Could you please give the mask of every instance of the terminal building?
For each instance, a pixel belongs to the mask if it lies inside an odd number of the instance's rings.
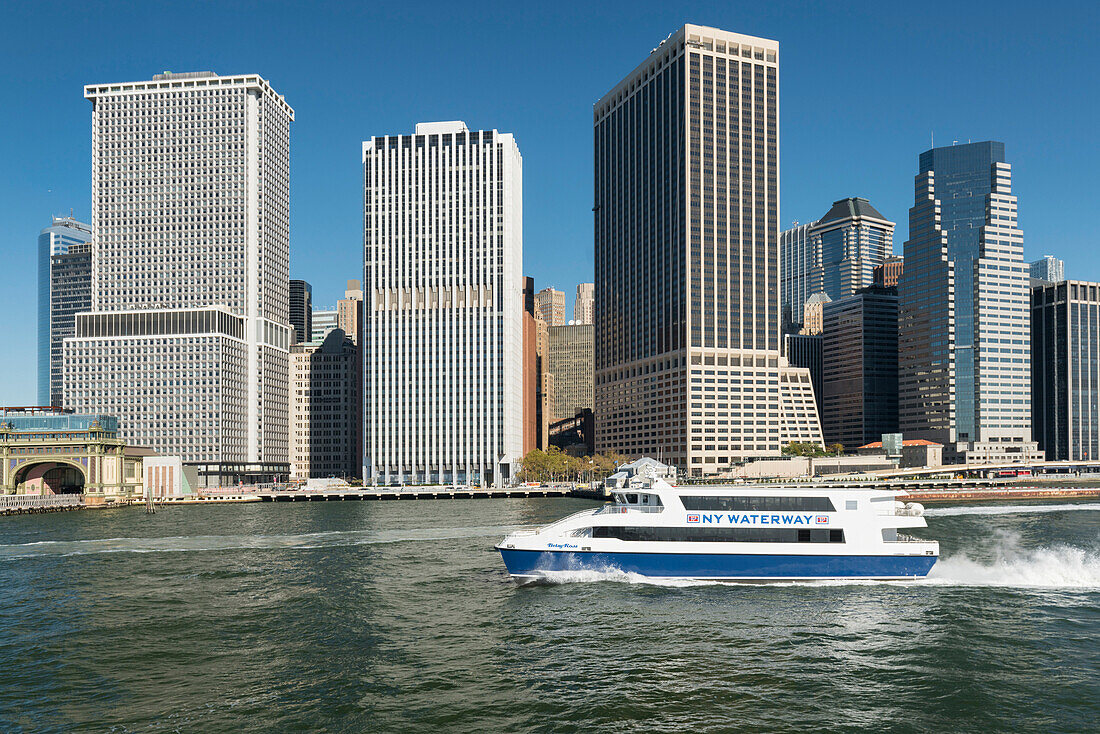
[[[59,494],[84,494],[88,503],[129,500],[142,497],[143,475],[143,460],[153,454],[149,448],[129,446],[120,438],[118,418],[101,414],[75,414],[48,407],[0,408],[0,494],[52,495]]]

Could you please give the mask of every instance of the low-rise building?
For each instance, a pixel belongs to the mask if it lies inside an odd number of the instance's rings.
[[[128,446],[119,436],[118,419],[113,416],[94,414],[77,414],[54,408],[27,407],[0,409],[0,494],[30,494],[35,495],[84,494],[88,503],[122,501],[142,497],[142,462],[153,453],[149,448]]]

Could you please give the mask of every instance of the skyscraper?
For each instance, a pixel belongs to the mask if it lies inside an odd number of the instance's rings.
[[[566,324],[565,313],[565,293],[557,290],[552,287],[548,287],[536,292],[536,306],[540,313],[543,320],[550,326],[560,326]]]
[[[577,287],[576,299],[574,304],[573,317],[574,322],[578,324],[592,324],[594,317],[594,283],[580,283]]]
[[[292,477],[304,479],[312,477],[356,477],[361,469],[361,361],[358,348],[340,329],[333,329],[322,342],[301,343],[290,346],[291,368],[290,469]]]
[[[288,469],[289,225],[289,131],[294,112],[266,80],[254,74],[219,76],[209,72],[165,73],[146,81],[87,85],[84,96],[92,102],[92,229],[94,233],[92,312],[77,315],[76,335],[65,342],[65,403],[79,412],[101,412],[119,416],[121,434],[128,442],[149,445],[159,452],[203,464],[199,481],[223,483],[285,475]]]
[[[364,291],[365,295],[364,384],[364,479],[383,482],[425,482],[491,484],[514,477],[523,447],[522,159],[513,135],[492,130],[470,131],[463,122],[418,123],[414,134],[376,136],[363,144],[364,188]]]
[[[1036,455],[1035,443],[1031,442],[1028,272],[1022,258],[1023,233],[1017,228],[1017,202],[1011,191],[1011,167],[1006,163],[1003,142],[983,142],[931,149],[921,154],[915,184],[915,203],[910,212],[910,239],[905,243],[904,268],[899,281],[899,407],[901,431],[910,437],[930,439],[945,445],[945,460],[976,462],[1024,458]]]
[[[292,337],[294,343],[310,342],[312,335],[312,287],[307,281],[294,279],[289,282],[289,321],[294,330]]]
[[[593,346],[594,330],[592,324],[569,324],[549,327],[549,343],[548,370],[553,375],[554,393],[554,411],[550,419],[551,423],[575,416],[577,412],[585,408],[592,409],[594,404],[593,389]]]
[[[898,299],[896,289],[871,287],[847,297],[824,304],[822,341],[823,363],[821,424],[826,444],[838,443],[853,448],[881,439],[882,435],[898,432]]]
[[[52,217],[50,226],[42,229],[38,237],[38,401],[39,406],[62,406],[62,392],[63,340],[74,333],[75,314],[91,307],[91,252],[87,242],[92,238],[91,227],[70,217]]]
[[[818,222],[814,221],[806,224],[795,223],[791,228],[782,231],[779,236],[780,296],[782,325],[786,331],[795,325],[803,324],[803,313],[804,305],[810,297],[821,291],[821,261],[819,249],[811,236],[813,228]]]
[[[312,314],[312,332],[308,341],[319,343],[323,341],[332,330],[338,328],[339,324],[339,313],[337,309],[333,308],[327,309],[315,309]]]
[[[1031,318],[1033,382],[1032,404],[1035,436],[1048,461],[1094,461],[1100,458],[1100,284],[1080,281],[1063,281],[1038,286],[1031,289]]]
[[[1029,274],[1033,285],[1040,285],[1034,281],[1042,281],[1042,283],[1058,283],[1065,280],[1065,276],[1064,261],[1051,255],[1045,255],[1039,260],[1030,263],[1029,270]]]
[[[363,293],[360,280],[355,279],[347,281],[345,293],[345,297],[337,301],[337,326],[357,345],[361,344],[363,321]]]
[[[808,370],[789,367],[780,352],[778,287],[778,42],[688,24],[663,41],[645,60],[598,101],[594,108],[595,166],[596,450],[655,455],[693,475],[709,473],[743,457],[777,456],[786,441],[821,441]]]
[[[815,294],[824,293],[834,300],[849,296],[861,289],[873,285],[873,271],[892,254],[895,223],[888,220],[864,198],[851,197],[836,201],[821,219],[806,225],[796,226],[780,234],[780,266],[781,306],[790,324],[803,323],[802,312],[806,301]]]

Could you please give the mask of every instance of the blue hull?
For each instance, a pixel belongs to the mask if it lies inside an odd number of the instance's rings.
[[[778,579],[870,578],[894,579],[926,576],[936,561],[937,556],[811,555],[682,554],[676,553],[618,553],[520,550],[498,548],[509,572],[512,576],[537,576],[546,571],[572,571],[579,570],[610,571],[615,570],[650,577],[729,580]]]

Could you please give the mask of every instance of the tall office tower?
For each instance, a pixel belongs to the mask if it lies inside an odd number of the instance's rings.
[[[822,409],[821,420],[825,444],[838,443],[852,449],[881,439],[882,434],[898,432],[898,299],[896,288],[873,288],[824,304]]]
[[[1005,161],[1003,142],[983,142],[931,149],[921,154],[915,184],[915,204],[910,210],[910,238],[905,244],[905,265],[899,281],[899,410],[901,431],[910,437],[929,439],[945,445],[945,461],[983,462],[1027,458],[1039,455],[1031,437],[1030,357],[1027,267],[1022,259],[1022,233],[1017,227],[1017,202],[1011,191],[1011,168]]]
[[[804,224],[795,223],[792,227],[781,232],[779,236],[780,301],[782,326],[784,331],[789,331],[797,325],[803,324],[803,306],[810,297],[821,290],[821,270],[820,253],[811,236],[812,230],[817,221]]]
[[[834,300],[851,295],[860,289],[873,285],[873,270],[892,254],[894,224],[878,212],[866,198],[850,197],[835,202],[830,209],[820,220],[786,230],[780,234],[780,277],[781,299],[785,327],[803,323],[802,311],[807,300],[815,294],[824,293]]]
[[[348,280],[344,298],[337,301],[337,328],[341,329],[354,344],[359,345],[362,341],[363,315],[363,292],[359,279]]]
[[[873,285],[873,270],[892,254],[895,223],[888,220],[864,198],[850,197],[835,202],[831,208],[814,226],[812,236],[816,248],[820,251],[821,271],[821,290],[835,300],[852,295],[859,290]]]
[[[122,436],[129,442],[149,445],[161,454],[180,455],[185,462],[203,462],[199,481],[219,484],[285,475],[288,470],[289,224],[289,131],[294,111],[259,75],[219,76],[209,72],[176,74],[166,72],[146,81],[85,86],[85,97],[92,102],[93,311],[77,316],[76,335],[65,341],[66,408],[119,416]]]
[[[523,445],[522,452],[524,456],[538,447],[538,421],[539,377],[538,373],[539,363],[536,347],[536,318],[534,278],[524,276],[522,294],[523,300]]]
[[[294,478],[307,479],[311,477],[357,477],[362,467],[361,462],[361,363],[359,350],[341,329],[334,329],[319,343],[300,343],[291,346],[290,474]]]
[[[1034,434],[1048,461],[1092,461],[1100,459],[1100,283],[1071,281],[1036,286],[1031,291],[1032,405]]]
[[[817,412],[819,419],[822,415],[823,347],[823,338],[820,332],[816,334],[784,334],[784,355],[791,366],[806,368],[810,374]]]
[[[535,338],[537,385],[536,408],[536,447],[544,450],[549,447],[549,427],[555,409],[554,392],[555,387],[553,374],[549,370],[549,327],[536,307],[535,316]]]
[[[312,335],[312,287],[307,281],[294,279],[289,281],[289,321],[294,330],[292,334],[292,343],[310,342]]]
[[[329,333],[339,327],[339,314],[338,309],[319,309],[312,312],[312,332],[308,341],[318,343],[323,342]]]
[[[889,256],[882,264],[875,267],[873,271],[873,286],[881,288],[896,288],[904,267],[904,258],[897,256]]]
[[[573,321],[578,324],[592,324],[594,319],[594,283],[581,283],[577,285],[577,290],[573,313]]]
[[[363,144],[365,204],[365,246],[364,479],[383,482],[426,482],[492,484],[507,480],[516,474],[523,447],[522,157],[512,135],[494,130],[470,131],[463,122],[418,123],[414,134],[376,136]]]
[[[778,456],[785,442],[821,440],[808,370],[790,367],[780,353],[778,286],[778,42],[688,24],[663,41],[642,63],[596,103],[594,110],[595,163],[596,449],[632,456],[655,455],[695,476],[710,473],[745,457]]]
[[[557,290],[552,287],[548,287],[539,291],[536,295],[536,305],[544,321],[551,327],[564,325],[566,321],[565,316],[565,293]]]
[[[38,406],[63,406],[62,397],[63,382],[62,377],[63,340],[74,333],[75,314],[88,309],[91,304],[91,249],[85,244],[92,238],[91,227],[70,217],[51,217],[51,225],[40,231],[38,242]]]
[[[584,408],[592,409],[594,404],[594,327],[590,324],[569,324],[562,326],[549,327],[549,349],[548,368],[553,377],[555,388],[553,414],[550,419],[551,423],[573,417]]]
[[[1050,283],[1058,283],[1065,280],[1065,276],[1064,261],[1051,255],[1045,255],[1039,260],[1030,263],[1029,269],[1029,273],[1032,285],[1038,285]]]

